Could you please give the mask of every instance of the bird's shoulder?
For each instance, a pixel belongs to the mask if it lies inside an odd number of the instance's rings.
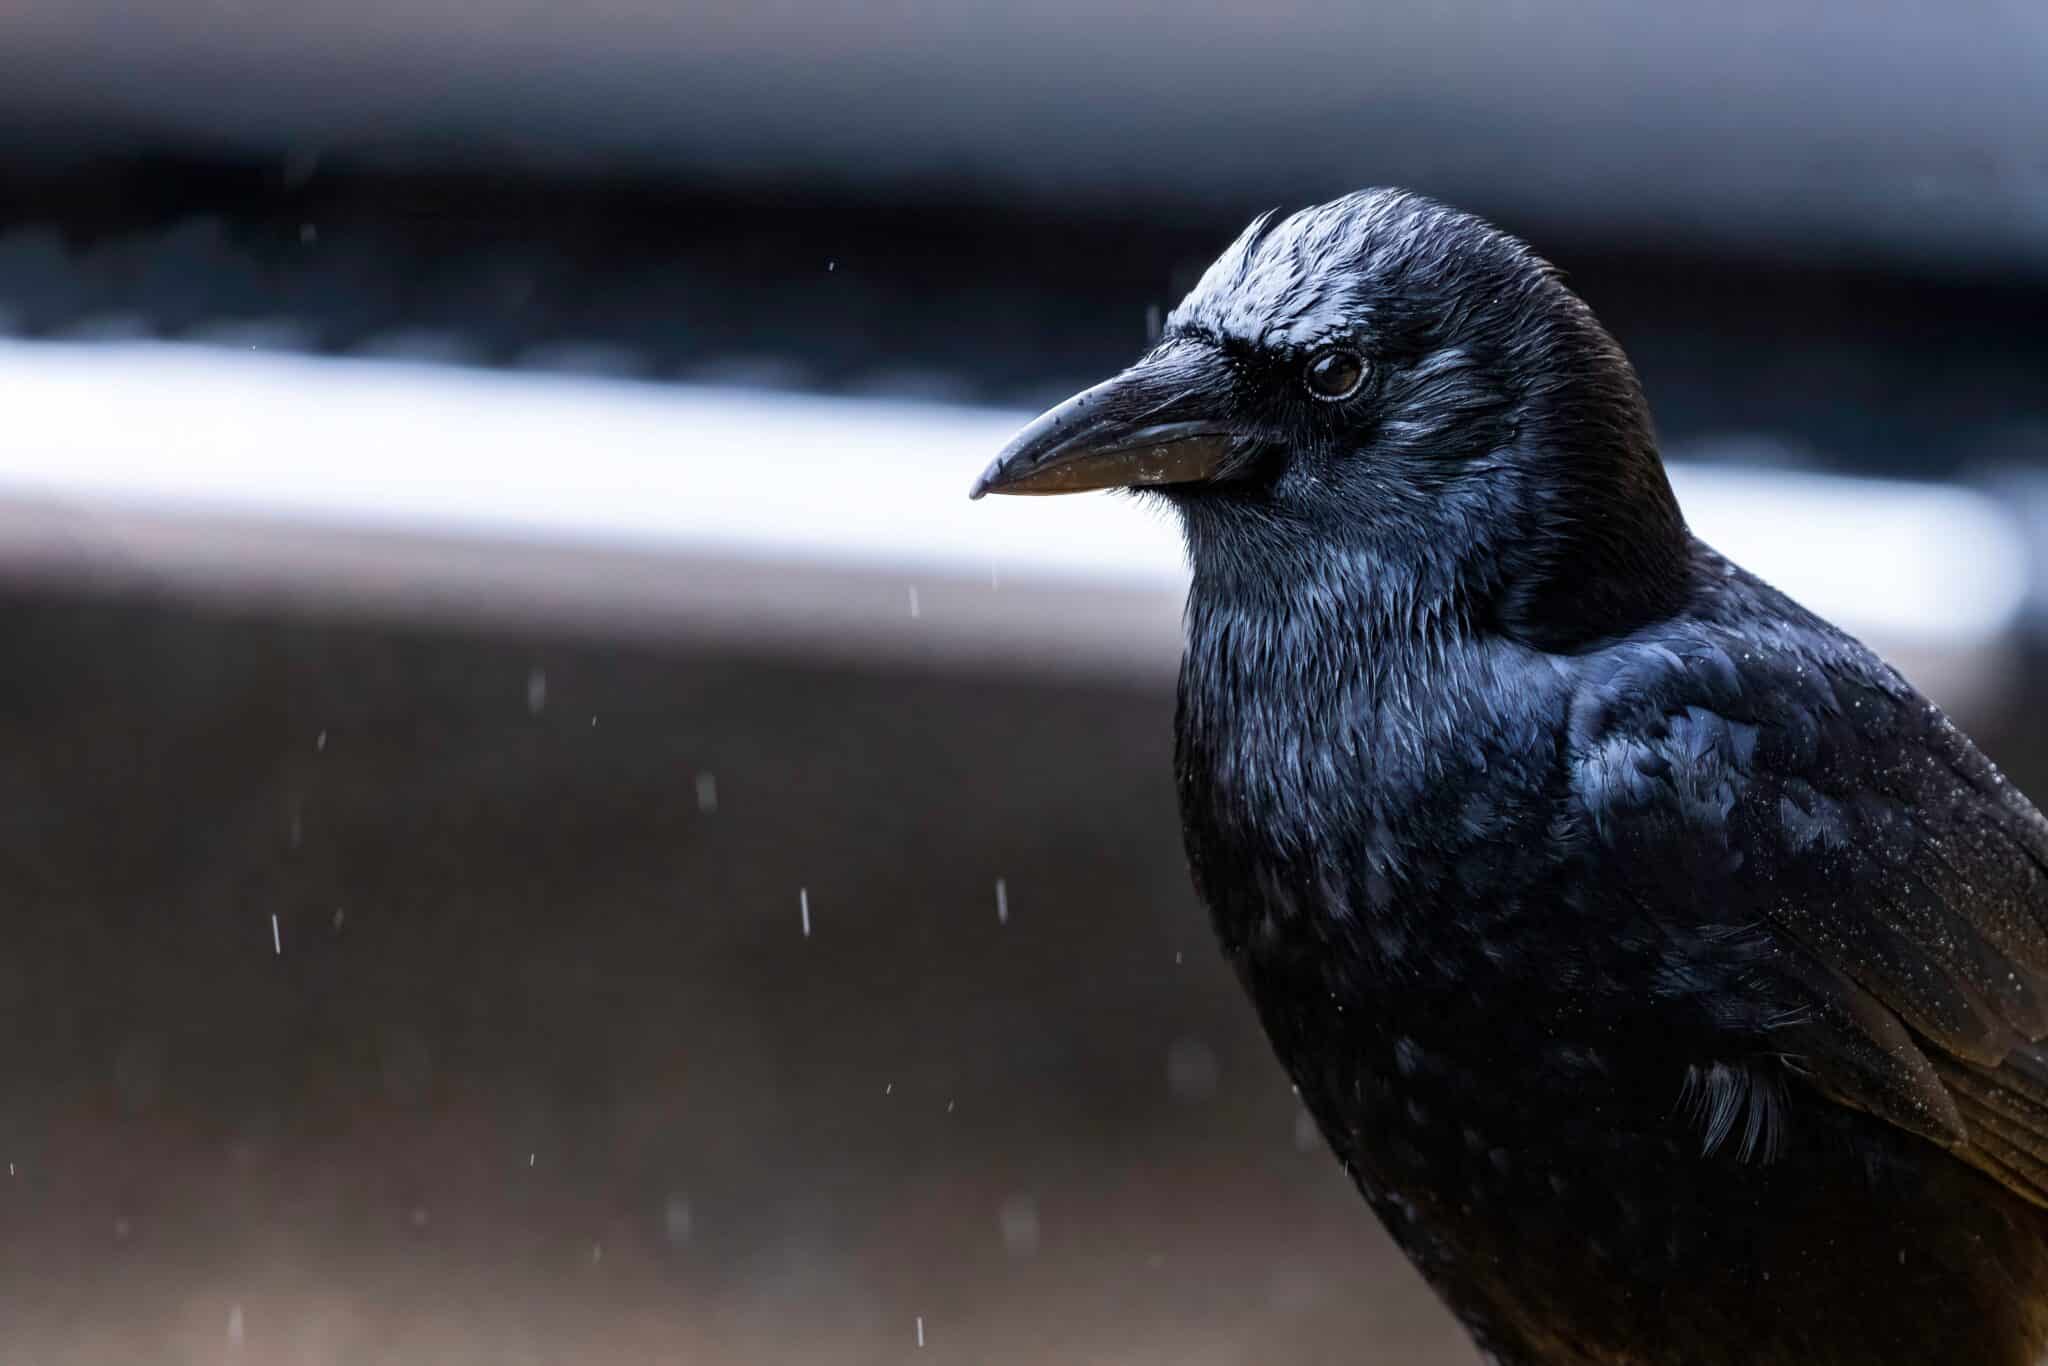
[[[1632,895],[1726,933],[1757,933],[1768,946],[1758,973],[1789,1007],[1771,1044],[1833,1096],[1946,1144],[2037,1200],[2048,1194],[2048,1065],[2036,1045],[2048,1034],[2048,823],[1939,709],[1860,643],[1702,547],[1687,611],[1586,657],[1573,698],[1567,765],[1588,868]]]

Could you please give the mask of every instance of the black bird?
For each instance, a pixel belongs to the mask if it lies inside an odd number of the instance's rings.
[[[1193,568],[1176,728],[1178,794],[1193,880],[1280,1059],[1364,1197],[1493,1362],[1620,1366],[1826,1366],[1942,1362],[2022,1366],[2048,1341],[2048,822],[1937,708],[1866,648],[1692,537],[1667,483],[1640,385],[1620,348],[1546,262],[1483,221],[1409,193],[1373,190],[1251,227],[1210,267],[1142,361],[1032,422],[980,477],[975,495],[1142,487],[1178,511]]]

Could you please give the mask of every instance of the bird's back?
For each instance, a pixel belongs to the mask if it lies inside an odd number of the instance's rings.
[[[1997,934],[1963,972],[1938,947],[1912,953],[1913,914],[1937,946],[1984,917],[1965,906],[1938,924],[1929,885],[1962,899],[2045,891],[2031,811],[1935,710],[1860,646],[1698,546],[1687,600],[1668,618],[1573,654],[1549,654],[1455,619],[1415,631],[1329,630],[1346,605],[1251,601],[1197,578],[1182,685],[1178,772],[1190,861],[1223,940],[1304,1100],[1385,1224],[1480,1338],[1505,1361],[1620,1363],[2030,1362],[2048,1332],[2048,1217],[2017,1182],[1995,1180],[1972,1155],[2048,1151],[2048,1123],[2002,1139],[1983,1116],[2031,1099],[2017,1084],[1979,1101],[1965,1140],[1908,1114],[1921,1073],[1997,1077],[1997,1060],[1955,1053],[1995,1039],[2027,1050],[2033,998],[1986,1002],[1972,977],[2009,963],[2032,986],[2029,939],[2002,958]],[[1872,962],[1901,974],[1892,991],[1870,984]],[[1922,1068],[1876,1055],[1904,1047],[1928,1061]],[[1915,859],[1948,859],[1947,872],[1914,871]]]

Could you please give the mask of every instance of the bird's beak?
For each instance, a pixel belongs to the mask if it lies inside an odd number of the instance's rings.
[[[1044,495],[1123,487],[1164,485],[1210,480],[1228,471],[1234,438],[1219,415],[1226,411],[1231,374],[1221,355],[1192,342],[1169,346],[1117,376],[1081,392],[1038,417],[1017,434],[975,481],[969,497],[978,499],[986,493]]]

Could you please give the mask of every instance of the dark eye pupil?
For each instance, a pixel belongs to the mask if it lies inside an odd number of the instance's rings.
[[[1363,376],[1363,362],[1353,353],[1340,350],[1331,350],[1319,353],[1310,360],[1306,374],[1307,386],[1318,396],[1328,398],[1341,398],[1347,396],[1357,388]]]

